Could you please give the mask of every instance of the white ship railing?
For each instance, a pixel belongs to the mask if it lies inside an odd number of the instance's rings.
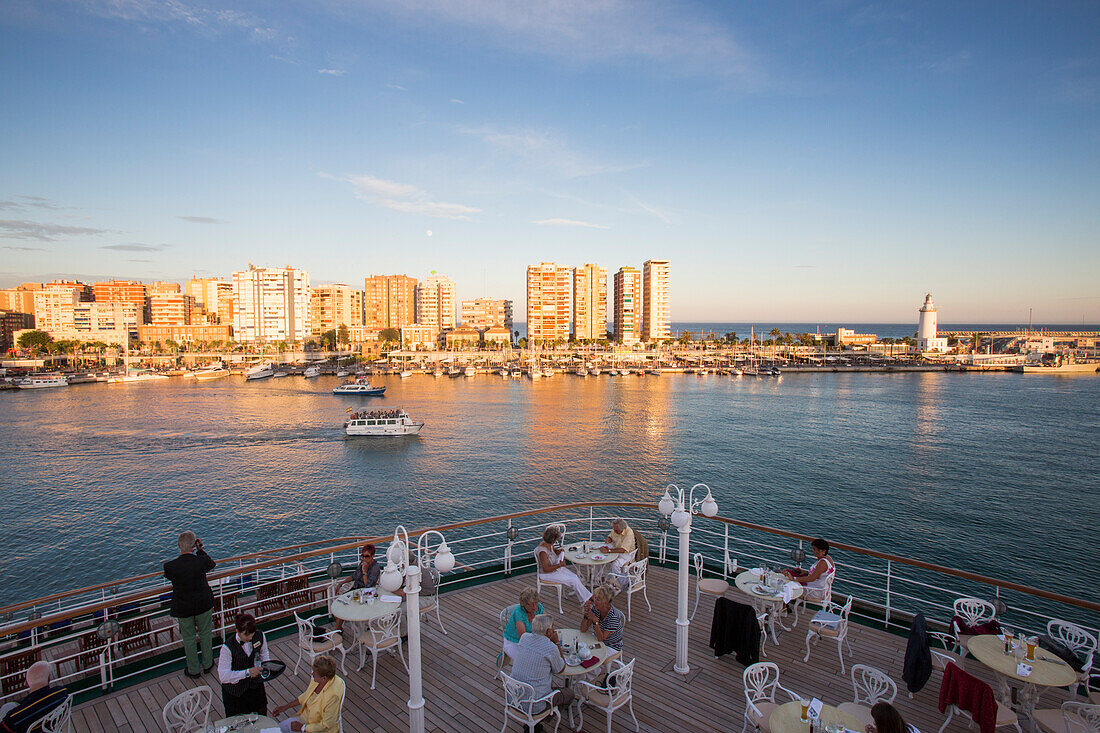
[[[55,666],[59,681],[94,695],[97,690],[180,669],[183,657],[175,620],[168,615],[171,589],[159,572],[75,590],[0,608],[0,702],[18,698],[26,663],[33,657],[49,659]],[[833,542],[837,574],[833,592],[856,597],[853,617],[900,633],[908,630],[913,614],[922,612],[934,628],[947,625],[955,597],[970,596],[998,602],[1004,622],[1030,633],[1044,633],[1049,619],[1067,619],[1097,636],[1100,604],[981,575]],[[456,569],[442,578],[439,592],[533,571],[533,552],[547,523],[564,523],[568,539],[602,540],[613,518],[621,517],[649,539],[651,563],[674,565],[678,562],[675,529],[661,530],[660,516],[651,505],[632,502],[596,502],[561,505],[431,528],[444,532],[456,559]],[[253,612],[270,636],[294,631],[294,614],[323,609],[333,592],[332,563],[342,564],[341,583],[358,561],[359,547],[367,541],[384,546],[390,538],[364,535],[307,543],[221,560],[210,576],[216,599],[215,638],[231,627],[237,611]],[[809,554],[810,537],[727,518],[699,518],[692,525],[692,552],[702,552],[709,572],[728,578],[750,566],[794,566],[792,550]],[[113,630],[105,621],[118,621],[121,629],[104,639],[95,635]],[[408,533],[414,538],[427,528]]]

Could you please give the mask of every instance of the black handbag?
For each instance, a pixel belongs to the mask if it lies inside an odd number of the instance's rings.
[[[1067,663],[1075,672],[1080,673],[1084,667],[1084,662],[1071,650],[1059,641],[1052,638],[1045,634],[1038,637],[1038,643],[1041,648],[1057,656]]]

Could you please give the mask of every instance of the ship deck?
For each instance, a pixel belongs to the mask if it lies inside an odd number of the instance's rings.
[[[634,595],[632,620],[626,626],[624,659],[637,658],[634,681],[634,710],[642,731],[741,731],[745,702],[741,680],[742,668],[731,655],[715,658],[708,645],[712,603],[704,597],[691,628],[689,658],[691,670],[686,680],[672,671],[675,648],[676,576],[672,570],[651,566],[649,573],[650,612],[641,594]],[[499,610],[517,602],[519,591],[535,582],[529,574],[442,593],[442,612],[448,635],[442,635],[433,615],[425,616],[422,628],[426,731],[499,731],[503,721],[501,688],[495,662],[500,649]],[[804,615],[794,631],[782,634],[778,648],[768,641],[766,660],[779,664],[782,685],[804,696],[815,696],[833,705],[853,699],[850,664],[865,663],[888,673],[900,690],[894,703],[908,722],[926,733],[938,730],[946,716],[938,712],[937,703],[941,674],[935,670],[926,687],[910,700],[901,679],[906,638],[852,622],[849,635],[853,651],[842,676],[834,642],[825,639],[814,648],[809,662],[803,662],[807,621]],[[370,690],[370,663],[357,673],[358,651],[348,655],[347,697],[343,711],[345,732],[407,731],[408,677],[399,660],[390,655],[380,656],[376,690]],[[96,698],[73,709],[74,731],[162,731],[161,710],[172,697],[195,684],[179,671]],[[294,635],[271,641],[272,656],[288,662],[286,674],[268,684],[269,705],[275,706],[300,694],[308,682],[308,666],[304,662],[297,675],[290,674],[297,655]],[[556,594],[544,593],[542,600],[559,628],[577,627],[581,616],[576,600],[563,599],[564,616],[557,614]],[[603,731],[606,725],[602,712],[586,708],[583,731]],[[1056,707],[1069,696],[1063,688],[1044,692],[1039,708]],[[210,722],[221,717],[220,689],[213,673],[202,680],[216,691]],[[612,730],[634,730],[626,709],[614,714]],[[968,671],[992,683],[992,674],[979,663],[969,659]],[[966,724],[955,718],[947,730],[963,731]],[[625,612],[625,596],[618,596],[615,603]],[[726,596],[734,598],[741,594],[732,585]],[[563,732],[568,726],[568,716],[563,712]],[[508,730],[519,731],[521,726],[513,722]]]

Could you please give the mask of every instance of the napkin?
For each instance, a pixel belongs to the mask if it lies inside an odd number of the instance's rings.
[[[595,655],[587,660],[580,662],[580,666],[585,668],[589,668],[599,663],[599,658]]]
[[[762,568],[752,568],[751,567],[750,572],[758,576],[762,574],[764,572]]]
[[[789,581],[782,586],[782,599],[785,604],[790,603],[795,593],[800,588],[800,584],[793,581]]]
[[[1029,676],[1032,671],[1032,667],[1028,665],[1021,662],[1017,666],[1017,675],[1024,677]]]
[[[378,599],[382,602],[393,603],[399,603],[402,601],[401,597],[394,595],[380,595]]]
[[[275,727],[270,728],[265,728],[261,729],[259,733],[280,733],[281,728]]]

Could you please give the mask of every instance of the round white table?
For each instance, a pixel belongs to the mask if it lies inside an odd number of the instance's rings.
[[[616,658],[620,655],[619,651],[612,649],[598,640],[592,632],[581,632],[577,629],[558,629],[559,641],[563,647],[570,646],[574,639],[588,645],[594,657],[600,661],[586,668],[579,664],[571,665],[567,662],[563,670],[560,674],[568,678],[579,677],[596,672],[607,662]]]
[[[1066,662],[1046,650],[1036,647],[1034,651],[1035,659],[1017,658],[1014,652],[1020,642],[1017,638],[1013,653],[1005,655],[1003,638],[997,634],[972,636],[967,643],[968,650],[976,659],[994,672],[998,683],[998,700],[1004,705],[1011,705],[1010,680],[1021,684],[1020,705],[1031,720],[1034,730],[1034,713],[1040,687],[1064,687],[1076,682],[1077,674]],[[1021,662],[1032,668],[1027,676],[1019,674],[1017,666]]]
[[[564,555],[567,561],[583,569],[580,577],[587,587],[592,588],[603,579],[605,568],[618,558],[618,554],[600,550],[606,543],[594,542],[587,542],[571,543],[565,547]]]
[[[759,574],[749,571],[744,571],[737,575],[735,582],[737,588],[752,598],[754,607],[767,609],[768,615],[768,623],[774,644],[778,645],[776,628],[779,608],[784,604],[782,588],[776,589],[762,585]],[[803,589],[800,583],[797,589],[792,593],[791,602],[803,595]],[[791,630],[780,623],[777,624],[785,630]]]
[[[334,616],[345,621],[364,623],[380,618],[401,609],[402,602],[383,601],[380,596],[372,600],[367,599],[362,602],[354,601],[354,595],[360,591],[350,591],[335,597],[330,605],[330,612]]]
[[[267,716],[259,716],[246,714],[232,717],[216,721],[212,724],[212,730],[216,731],[223,727],[228,728],[233,728],[232,733],[259,733],[261,730],[279,727],[279,723],[274,719]],[[239,726],[234,729],[233,726]],[[250,719],[255,719],[250,722]]]
[[[771,733],[810,733],[809,720],[802,720],[802,703],[798,701],[793,701],[782,705],[773,710],[769,717],[768,723]],[[864,726],[857,720],[831,705],[823,704],[819,717],[823,724],[839,724],[852,731],[864,731]]]

